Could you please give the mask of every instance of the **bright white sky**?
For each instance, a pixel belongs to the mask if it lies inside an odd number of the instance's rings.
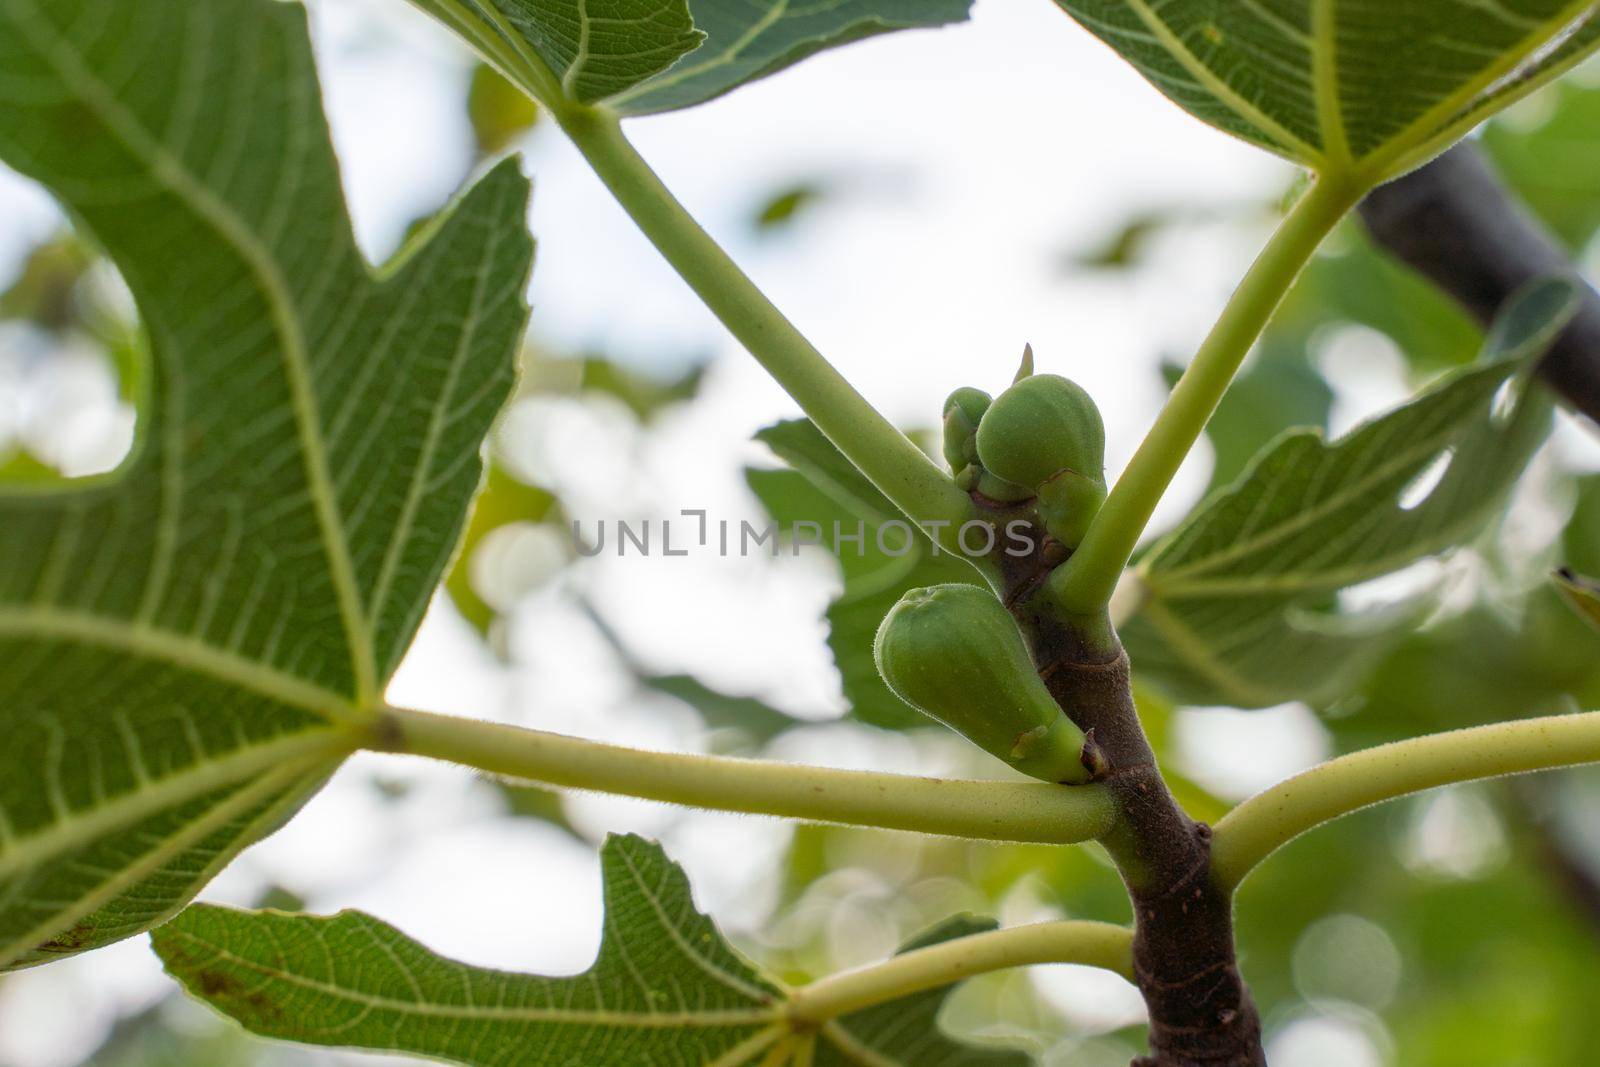
[[[1065,250],[1087,247],[1136,209],[1183,203],[1230,204],[1276,197],[1293,177],[1288,166],[1188,119],[1045,0],[980,0],[971,25],[877,39],[825,55],[707,106],[630,125],[642,153],[773,297],[874,403],[902,425],[932,425],[944,396],[957,385],[1004,386],[1029,340],[1043,369],[1073,375],[1096,395],[1107,418],[1112,470],[1124,462],[1161,401],[1157,357],[1191,350],[1252,253],[1254,236],[1210,227],[1184,230],[1157,247],[1157,263],[1134,278],[1067,276],[1057,266]],[[817,621],[832,578],[820,559],[724,560],[701,558],[595,561],[529,601],[513,632],[518,668],[500,668],[447,609],[434,612],[394,691],[396,701],[655,747],[701,744],[682,709],[626,691],[570,603],[576,590],[593,597],[655,667],[700,671],[712,682],[824,718],[839,702]],[[561,486],[582,518],[668,516],[695,506],[735,521],[756,515],[738,470],[761,456],[751,431],[796,410],[659,260],[554,129],[537,130],[524,159],[535,181],[534,334],[563,348],[595,346],[643,365],[670,367],[704,352],[716,355],[706,399],[690,415],[666,419],[645,445],[603,410],[550,402],[517,414],[513,436],[525,461]],[[481,964],[559,972],[587,967],[599,938],[598,870],[592,851],[540,826],[495,819],[497,800],[462,771],[373,757],[357,760],[284,832],[250,853],[206,895],[246,903],[270,880],[304,894],[315,911],[361,906],[441,950]],[[407,221],[442,204],[464,178],[471,147],[460,104],[468,60],[449,38],[399,0],[312,0],[326,100],[361,243],[375,259],[392,252]],[[167,987],[142,940],[7,980],[0,988],[0,1065],[43,1067],[70,1062],[98,1040],[112,1013],[147,1003]],[[701,904],[741,935],[765,918],[786,830],[773,821],[679,814],[641,803],[581,797],[573,807],[581,826],[657,834],[689,869]],[[1222,787],[1243,793],[1319,758],[1323,738],[1302,710],[1186,719],[1190,752],[1215,755],[1244,734],[1256,759],[1231,769]],[[926,744],[823,726],[790,739],[785,758],[931,772],[995,773],[958,743]],[[756,243],[747,221],[766,194],[801,176],[836,180],[847,187],[790,235]],[[0,172],[0,279],[22,247],[57,224],[47,199]],[[1296,1065],[1380,1063],[1359,1028],[1327,1018],[1282,1037]],[[1105,1027],[1128,1022],[1139,1006],[1106,980],[1061,970],[1044,988],[1068,1008],[1099,1004]],[[898,932],[858,907],[836,960],[851,965],[889,951]],[[1205,480],[1203,449],[1164,512],[1175,517]],[[410,790],[399,804],[379,803],[374,775]]]

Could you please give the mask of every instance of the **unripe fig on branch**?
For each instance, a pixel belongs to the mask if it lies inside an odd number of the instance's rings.
[[[979,422],[992,402],[992,397],[984,391],[971,387],[961,387],[950,394],[943,405],[943,454],[952,471],[958,474],[967,467],[977,461],[976,435]]]
[[[948,584],[909,590],[885,617],[873,646],[878,669],[891,690],[908,703],[950,727],[1025,774],[1047,781],[1081,783],[1091,776],[1083,760],[1085,736],[1061,710],[1037,674],[1015,621],[996,597],[986,589],[966,584]]]
[[[993,400],[987,392],[971,387],[961,387],[947,398],[943,408],[943,453],[959,488],[970,491],[974,490],[993,500],[1008,503],[1024,500],[1034,495],[1031,489],[1006,482],[985,471],[978,458],[977,445],[978,424]]]
[[[982,467],[997,477],[1030,488],[1037,497],[1036,508],[1052,535],[1069,548],[1076,548],[1107,494],[1104,479],[1105,431],[1099,410],[1090,395],[1075,383],[1059,375],[1036,374],[1021,379],[992,402],[985,411],[976,434],[976,450]]]

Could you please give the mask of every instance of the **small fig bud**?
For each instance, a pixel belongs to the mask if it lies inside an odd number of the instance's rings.
[[[1055,374],[1036,374],[1015,383],[991,403],[980,422],[977,437],[977,452],[984,466],[998,476],[1024,486],[1037,487],[1064,469],[1094,480],[1103,480],[1105,440],[1104,426],[1098,408],[1089,394],[1074,382]]]
[[[1000,395],[988,406],[978,428],[976,447],[981,465],[996,477],[1031,488],[1038,497],[1038,511],[1052,535],[1070,548],[1076,547],[1105,497],[1104,472],[1105,435],[1103,422],[1093,399],[1077,384],[1059,375],[1037,374],[1022,379]]]
[[[1031,489],[1009,483],[984,470],[978,459],[976,440],[978,426],[992,399],[988,393],[972,387],[963,387],[952,393],[945,403],[943,410],[944,423],[943,454],[952,471],[955,484],[965,491],[976,491],[993,500],[1009,503],[1027,499],[1034,495]]]
[[[1003,605],[989,591],[964,583],[909,590],[887,615],[878,631],[873,651],[880,673],[890,688],[906,702],[961,733],[981,747],[1026,774],[1049,782],[1084,782],[1091,775],[1083,760],[1085,736],[1062,712],[1037,675],[1017,625]]]
[[[977,461],[976,436],[979,423],[993,399],[989,394],[973,387],[961,387],[946,399],[943,409],[944,430],[943,453],[952,471],[957,475]]]

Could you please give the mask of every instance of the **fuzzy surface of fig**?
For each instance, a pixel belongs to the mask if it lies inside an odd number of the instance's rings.
[[[943,455],[950,467],[955,483],[964,490],[977,492],[995,501],[1012,503],[1028,499],[1034,494],[1031,489],[1010,483],[985,470],[979,459],[977,449],[977,430],[982,418],[993,400],[987,392],[971,387],[961,387],[948,397],[943,408]]]
[[[1036,489],[1064,469],[1094,481],[1104,481],[1105,429],[1098,407],[1084,389],[1064,376],[1035,373],[1007,389],[989,405],[980,421],[976,441],[978,457],[987,470],[1010,482]]]
[[[1025,774],[1050,782],[1084,782],[1091,776],[1083,761],[1084,735],[1060,709],[1037,674],[1017,624],[996,597],[986,589],[959,583],[909,590],[883,620],[873,648],[879,671],[891,690],[908,703],[960,733]]]

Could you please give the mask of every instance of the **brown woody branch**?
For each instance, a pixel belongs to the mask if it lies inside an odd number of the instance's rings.
[[[1237,964],[1231,892],[1211,876],[1211,828],[1190,818],[1175,799],[1159,769],[1133,702],[1128,660],[1107,618],[1065,619],[1054,615],[1034,593],[1065,553],[1036,526],[1034,542],[1042,547],[1031,559],[1017,559],[1000,552],[996,560],[1005,578],[1005,599],[1028,638],[1035,664],[1056,702],[1088,736],[1098,781],[1110,791],[1120,811],[1116,827],[1101,840],[1116,862],[1134,906],[1133,972],[1148,1009],[1150,1054],[1135,1060],[1133,1067],[1266,1067],[1259,1015]],[[996,521],[1029,517],[1026,505],[1012,510],[989,508]]]
[[[1532,280],[1551,275],[1578,276],[1570,257],[1538,220],[1504,188],[1479,147],[1465,142],[1423,167],[1370,193],[1359,212],[1378,244],[1431,280],[1486,326],[1515,291]],[[1539,368],[1542,377],[1577,411],[1600,423],[1600,293],[1586,283],[1580,285],[1583,303],[1575,319],[1552,346]]]

